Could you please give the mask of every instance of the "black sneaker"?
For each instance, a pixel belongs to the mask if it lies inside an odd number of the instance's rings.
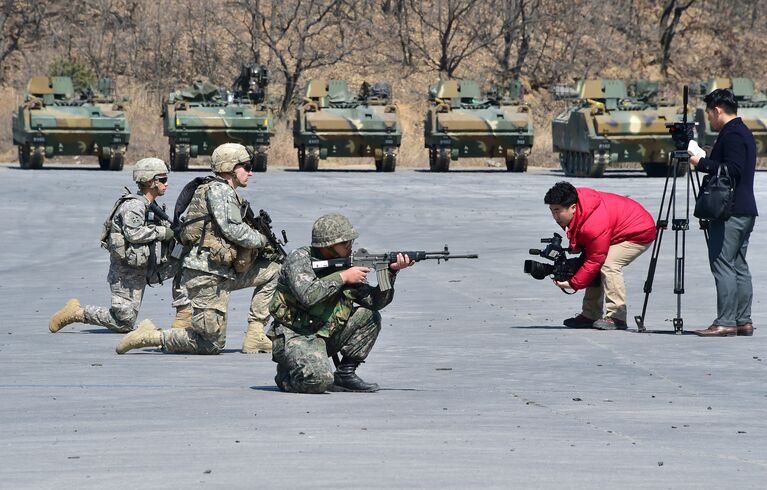
[[[563,323],[566,327],[573,328],[593,328],[594,320],[579,314],[578,316],[566,319]]]

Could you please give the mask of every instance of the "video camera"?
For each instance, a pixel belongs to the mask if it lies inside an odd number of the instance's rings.
[[[534,279],[541,280],[550,277],[557,281],[567,281],[573,276],[582,265],[584,258],[582,254],[576,257],[567,258],[567,248],[562,247],[562,236],[555,232],[552,238],[542,238],[540,242],[548,244],[543,250],[537,249],[529,249],[529,254],[543,257],[554,262],[551,264],[545,263],[527,259],[524,263],[524,272],[531,275]]]
[[[688,122],[687,116],[688,108],[688,97],[689,89],[687,85],[685,85],[683,91],[683,122],[678,122],[666,123],[665,125],[668,129],[672,137],[673,142],[677,151],[687,151],[689,143],[694,137],[695,122]]]

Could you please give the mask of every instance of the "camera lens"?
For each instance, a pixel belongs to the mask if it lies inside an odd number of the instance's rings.
[[[526,260],[524,263],[524,272],[531,275],[534,279],[540,280],[544,279],[552,273],[554,269],[553,265],[543,263],[531,260]]]

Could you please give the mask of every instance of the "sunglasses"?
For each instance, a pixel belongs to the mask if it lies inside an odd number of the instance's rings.
[[[252,163],[249,162],[247,163],[240,164],[245,171],[247,172],[251,172],[253,168],[253,167]]]
[[[154,179],[158,182],[163,184],[167,184],[168,180],[168,177],[166,176],[164,177],[157,177]]]

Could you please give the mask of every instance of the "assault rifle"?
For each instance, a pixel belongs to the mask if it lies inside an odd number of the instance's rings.
[[[264,255],[268,260],[279,263],[282,263],[287,255],[284,245],[288,242],[285,230],[281,230],[282,239],[277,238],[272,228],[272,220],[269,214],[265,210],[260,210],[258,215],[255,214],[248,201],[244,201],[241,208],[241,213],[243,221],[264,236],[267,240],[268,244],[264,251]],[[238,251],[237,262],[241,262],[240,251]],[[236,270],[241,266],[235,265]]]
[[[451,259],[478,259],[478,254],[470,254],[454,255],[449,252],[447,244],[443,250],[438,252],[414,251],[400,251],[386,252],[377,254],[368,252],[365,248],[360,248],[349,257],[312,261],[312,269],[344,269],[350,267],[366,267],[376,271],[379,288],[384,291],[392,288],[387,271],[390,264],[396,262],[399,254],[406,255],[414,262],[425,260],[447,261]]]
[[[149,261],[146,276],[148,285],[158,284],[162,285],[162,279],[160,271],[160,267],[166,254],[169,244],[165,244],[157,240],[149,244]],[[163,204],[162,208],[156,201],[152,201],[149,206],[147,216],[147,221],[159,225],[170,226],[171,222],[171,218],[167,214]]]

